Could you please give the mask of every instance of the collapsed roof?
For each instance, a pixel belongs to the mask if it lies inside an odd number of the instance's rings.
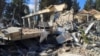
[[[36,13],[34,13],[27,15],[21,18],[28,18],[28,17],[40,14],[52,12],[59,11],[61,11],[65,8],[67,8],[67,5],[63,3],[64,4],[56,5],[51,5],[45,9],[41,10]]]

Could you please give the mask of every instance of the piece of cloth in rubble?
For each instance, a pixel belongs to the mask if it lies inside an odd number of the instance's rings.
[[[63,34],[61,33],[65,32],[65,29],[61,27],[57,27],[57,32],[55,33],[59,34]]]
[[[60,44],[61,44],[69,40],[72,40],[71,34],[67,31],[62,33],[56,38],[56,39],[59,45]]]
[[[43,29],[42,33],[41,31],[40,42],[39,40],[40,43],[44,41],[47,37],[49,33],[44,29]]]

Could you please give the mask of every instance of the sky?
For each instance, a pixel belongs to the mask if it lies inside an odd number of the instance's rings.
[[[34,0],[26,0],[28,1],[27,4],[28,5],[30,9],[34,9]],[[76,0],[78,1],[80,6],[80,10],[82,10],[86,1],[87,0]],[[5,1],[10,2],[12,0],[7,0]]]
[[[78,1],[81,8],[79,9],[83,9],[84,5],[86,1],[87,0],[76,0]]]

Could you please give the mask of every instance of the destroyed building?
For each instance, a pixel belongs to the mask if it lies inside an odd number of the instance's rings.
[[[80,12],[75,15],[72,13],[74,13],[74,9],[72,8],[69,10],[64,10],[69,6],[66,4],[61,4],[57,5],[52,5],[42,10],[39,10],[38,12],[27,15],[22,17],[23,23],[23,27],[10,27],[0,29],[0,45],[1,45],[5,48],[0,48],[0,55],[3,56],[3,55],[5,56],[9,55],[10,56],[60,56],[69,55],[83,56],[100,55],[99,52],[100,54],[100,37],[100,23],[99,19],[100,19],[99,15],[100,15],[98,12],[96,13],[93,13],[94,11],[94,10],[89,11],[84,10]],[[39,14],[40,20],[37,25],[38,26],[33,25],[34,27],[35,28],[31,28],[31,18],[29,17],[35,16]],[[44,16],[43,18],[44,13],[50,13],[50,20],[46,22],[44,20]],[[92,21],[90,21],[88,20],[90,16],[92,16],[96,19]],[[25,27],[26,23],[25,19],[27,19],[28,25],[27,23],[28,27],[27,28]],[[97,54],[93,54],[92,51],[96,52]],[[36,24],[35,21],[34,23]],[[78,51],[75,50],[77,49]],[[99,50],[97,50],[98,48]],[[95,50],[92,50],[93,49]]]

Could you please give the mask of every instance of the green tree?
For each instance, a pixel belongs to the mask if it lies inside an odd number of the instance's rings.
[[[66,3],[68,6],[68,8],[66,9],[70,10],[72,6],[72,0],[61,0],[62,3]]]
[[[0,0],[0,18],[2,15],[2,13],[4,9],[5,4],[5,0]]]
[[[53,5],[57,3],[57,0],[48,0],[50,1],[46,0],[41,0],[40,3],[40,9],[44,9],[44,8],[49,6],[52,5]]]
[[[4,9],[5,12],[3,16],[7,18],[7,19],[11,19],[13,14],[13,10],[14,6],[13,7],[12,3],[6,3],[5,10]]]
[[[100,11],[100,0],[96,0],[95,2],[96,4],[96,9]]]
[[[93,1],[94,0],[87,0],[85,5],[84,8],[84,9],[88,10],[93,9],[94,4]]]
[[[62,3],[66,3],[68,5],[68,9],[70,9],[72,6],[72,0],[48,0],[50,1],[46,0],[41,0],[40,3],[40,9],[42,9],[49,6],[50,5],[58,4]]]
[[[29,14],[29,10],[28,6],[24,4],[25,2],[25,0],[12,0],[12,2],[8,4],[5,5],[7,5],[5,11],[5,17],[9,18],[9,19],[13,18],[11,19],[15,19],[21,24],[22,24],[22,20],[21,17],[27,15],[25,14]]]
[[[75,13],[77,13],[79,11],[80,7],[78,2],[76,1],[78,0],[73,0],[73,8]]]

